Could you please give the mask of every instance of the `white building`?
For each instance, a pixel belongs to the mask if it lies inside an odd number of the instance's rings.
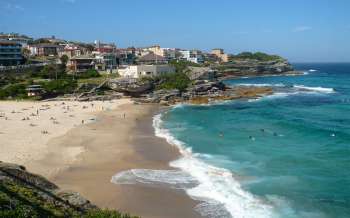
[[[201,52],[196,50],[180,50],[179,52],[181,55],[181,59],[189,61],[195,63],[203,63],[204,59],[203,60],[203,56]]]
[[[171,66],[167,65],[131,65],[124,68],[120,68],[118,71],[119,75],[123,77],[130,78],[138,78],[147,76],[149,77],[162,75],[170,73],[175,73],[175,68]]]

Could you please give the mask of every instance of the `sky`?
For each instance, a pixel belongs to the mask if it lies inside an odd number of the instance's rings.
[[[243,51],[260,51],[280,55],[288,59],[292,62],[350,62],[350,0],[214,0],[50,0],[0,0],[0,32],[15,32],[29,35],[35,38],[53,36],[69,40],[76,40],[86,42],[97,40],[116,43],[119,48],[132,46],[143,47],[159,43],[162,47],[209,50],[217,47],[224,48],[226,52],[236,54]]]

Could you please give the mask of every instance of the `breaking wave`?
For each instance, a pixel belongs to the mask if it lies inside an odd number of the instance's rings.
[[[194,208],[203,216],[216,218],[235,217],[257,218],[262,217],[273,217],[274,213],[274,207],[267,202],[261,199],[244,190],[229,170],[222,168],[215,167],[202,161],[196,154],[193,154],[191,148],[187,147],[184,143],[178,140],[166,129],[162,125],[161,114],[154,116],[153,123],[156,136],[167,139],[166,140],[171,144],[177,147],[182,155],[183,156],[179,159],[170,163],[171,166],[179,169],[188,174],[199,184],[194,187],[185,189],[188,195],[192,197],[193,199],[203,201]]]

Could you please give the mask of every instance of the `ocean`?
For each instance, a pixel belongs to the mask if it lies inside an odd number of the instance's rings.
[[[214,103],[210,105],[178,105],[167,111],[154,117],[153,125],[157,136],[165,138],[180,149],[182,157],[169,165],[182,170],[180,171],[135,170],[130,174],[118,178],[126,178],[137,177],[139,183],[153,183],[169,185],[173,188],[185,189],[189,196],[202,201],[195,209],[204,216],[213,218],[240,217],[244,218],[273,217],[293,218],[298,217],[313,218],[334,217],[341,218],[350,217],[350,64],[294,64],[295,69],[305,72],[302,76],[273,76],[244,78],[225,81],[230,86],[242,85],[247,86],[274,86],[275,94],[252,100],[241,100]]]

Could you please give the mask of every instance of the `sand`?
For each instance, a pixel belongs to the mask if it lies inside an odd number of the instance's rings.
[[[179,153],[176,147],[170,145],[163,139],[156,137],[152,125],[152,118],[154,114],[159,112],[158,106],[150,105],[137,105],[129,103],[118,106],[115,110],[101,112],[97,116],[97,121],[84,125],[80,125],[60,137],[53,138],[49,141],[47,155],[43,158],[32,162],[26,166],[29,170],[46,176],[63,189],[77,191],[99,207],[115,209],[145,218],[201,217],[193,209],[198,202],[193,201],[183,190],[178,190],[162,187],[152,187],[140,185],[120,185],[111,183],[111,177],[121,171],[132,169],[170,169],[169,161],[179,158]],[[76,156],[76,160],[69,163],[62,161],[67,155],[65,150],[83,149],[83,151]]]
[[[1,161],[27,165],[33,161],[41,159],[48,154],[48,142],[52,139],[64,135],[71,129],[78,126],[89,123],[94,122],[96,118],[96,113],[101,111],[114,109],[119,105],[130,102],[128,99],[113,100],[115,101],[83,102],[58,101],[46,102],[22,101],[0,101],[0,159]],[[65,148],[65,154],[62,161],[68,163],[74,162],[79,154],[84,151],[84,147],[72,147],[70,148]]]

